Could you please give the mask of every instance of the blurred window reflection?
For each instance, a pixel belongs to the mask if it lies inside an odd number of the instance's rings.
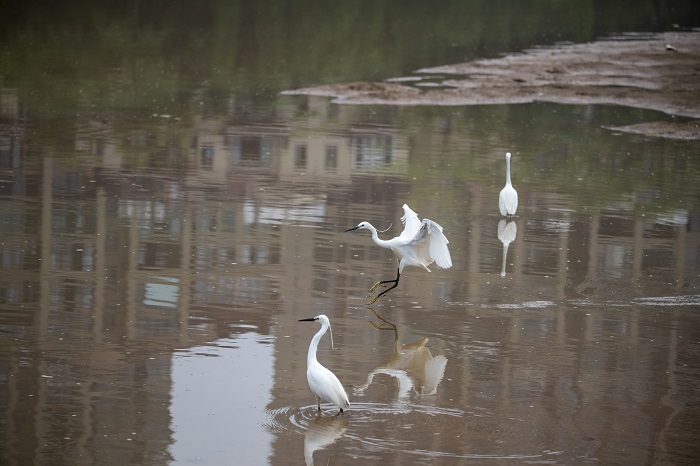
[[[180,249],[179,245],[175,243],[153,242],[145,242],[139,245],[138,264],[140,269],[147,269],[152,267],[165,268],[177,268],[180,264]]]
[[[89,243],[82,244],[66,243],[57,243],[52,245],[51,256],[51,270],[58,270],[87,271],[92,271],[94,267],[94,257],[95,253],[93,245]]]
[[[655,268],[663,268],[661,267],[672,268],[676,264],[675,251],[672,249],[667,249],[654,248],[650,249],[645,249],[642,264],[642,269]]]
[[[295,168],[306,168],[307,162],[307,145],[298,145],[295,147],[294,158],[294,164]]]
[[[302,222],[317,223],[322,222],[326,215],[325,204],[309,205],[277,206],[259,206],[247,200],[243,207],[243,216],[245,225],[266,224],[277,224],[297,222]]]
[[[269,246],[267,245],[246,245],[241,245],[241,262],[245,263],[256,264],[266,264],[270,263],[271,256]]]
[[[0,226],[2,233],[19,233],[21,230],[22,219],[21,218],[21,212],[3,211],[0,215]]]
[[[201,167],[206,170],[212,170],[213,166],[214,154],[214,150],[212,146],[206,145],[201,148]]]
[[[143,304],[153,306],[176,307],[178,302],[179,290],[179,286],[176,284],[152,283],[146,283]],[[159,277],[159,278],[173,283],[177,283],[178,279],[169,279],[165,277]]]
[[[610,215],[604,215],[600,217],[599,230],[599,235],[603,237],[615,237],[628,236],[630,237],[634,235],[634,221],[628,218],[623,218]]]
[[[20,251],[16,250],[3,250],[1,256],[0,254],[0,259],[3,269],[16,269],[21,268],[21,255]]]
[[[221,214],[221,228],[220,228],[222,232],[231,233],[235,233],[236,217],[236,211],[232,210],[224,210]]]
[[[393,144],[392,137],[388,135],[375,134],[369,135],[357,135],[352,137],[351,143],[353,158],[353,168],[358,169],[366,169],[383,167],[392,163],[393,157]]]
[[[240,160],[247,162],[258,162],[261,157],[261,143],[260,138],[256,137],[240,137]]]
[[[329,170],[337,169],[338,163],[338,147],[334,145],[332,146],[326,146],[325,167],[328,171]]]
[[[630,265],[633,261],[633,251],[631,247],[617,244],[604,244],[599,245],[598,256],[598,267],[601,273],[618,278],[629,275],[631,271]]]
[[[195,222],[195,228],[197,232],[212,232],[216,231],[216,219],[213,213],[209,213],[205,211],[203,212],[197,212]]]
[[[265,167],[269,167],[271,164],[274,141],[273,137],[269,136],[252,136],[228,135],[225,141],[227,148],[231,165],[239,165]]]

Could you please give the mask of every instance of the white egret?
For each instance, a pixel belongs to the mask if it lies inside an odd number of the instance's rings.
[[[515,215],[518,205],[518,196],[517,192],[513,187],[511,183],[510,166],[511,152],[506,152],[506,183],[504,187],[500,192],[499,197],[499,209],[502,216],[511,217]]]
[[[374,291],[377,287],[386,283],[394,283],[391,287],[381,292],[366,305],[371,305],[380,297],[397,286],[403,269],[407,266],[421,267],[430,272],[427,266],[435,262],[440,268],[450,268],[452,264],[450,253],[447,246],[449,242],[442,232],[443,228],[434,221],[427,219],[420,221],[418,216],[408,205],[403,204],[404,215],[401,219],[405,226],[400,236],[387,240],[379,239],[377,229],[368,222],[363,221],[356,226],[345,230],[350,231],[361,229],[370,229],[374,243],[382,247],[392,250],[398,262],[397,277],[393,280],[383,280],[376,283],[369,291]]]
[[[321,328],[313,337],[310,344],[307,357],[307,378],[308,384],[312,392],[316,395],[318,410],[321,410],[320,404],[321,400],[332,403],[339,407],[341,413],[350,406],[347,394],[336,375],[319,363],[316,357],[317,349],[319,342],[322,337],[330,327],[330,322],[327,316],[322,314],[315,317],[304,319],[298,321],[317,321],[321,323]],[[332,329],[331,331],[331,343],[332,341]]]

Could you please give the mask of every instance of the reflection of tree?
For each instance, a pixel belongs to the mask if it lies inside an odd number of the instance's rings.
[[[279,83],[293,87],[309,83],[348,81],[400,75],[425,66],[452,63],[559,40],[586,41],[607,32],[646,31],[650,18],[663,18],[669,25],[691,16],[681,8],[667,9],[651,0],[635,3],[635,15],[604,15],[605,2],[591,6],[591,2],[510,1],[505,9],[485,0],[466,2],[459,0],[442,1],[439,9],[421,2],[402,3],[399,9],[394,1],[379,0],[360,8],[355,2],[291,1],[269,3],[238,0],[217,0],[206,2],[96,2],[74,1],[60,6],[48,1],[19,2],[9,0],[0,6],[3,23],[0,39],[4,43],[0,72],[10,85],[28,86],[23,95],[54,108],[61,100],[65,108],[100,102],[111,108],[154,105],[165,110],[190,100],[188,90],[206,82],[203,101],[221,102],[216,94],[222,89],[248,95],[277,95]],[[605,18],[606,24],[596,24],[596,18]]]
[[[407,398],[412,388],[422,395],[432,395],[436,393],[437,387],[442,379],[448,359],[444,355],[433,356],[425,346],[429,340],[425,336],[413,342],[404,344],[400,342],[397,327],[380,315],[372,308],[368,308],[383,323],[379,324],[369,321],[376,329],[394,331],[394,347],[392,356],[387,363],[372,370],[368,375],[366,383],[355,388],[356,393],[362,393],[372,382],[375,375],[380,374],[385,374],[397,379],[399,386],[398,400],[402,401]]]

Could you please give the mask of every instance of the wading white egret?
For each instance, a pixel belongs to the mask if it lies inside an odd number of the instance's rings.
[[[363,221],[356,226],[345,230],[350,231],[361,229],[370,229],[374,243],[382,247],[392,250],[398,262],[397,274],[395,280],[383,280],[376,283],[369,291],[374,291],[377,287],[386,283],[394,283],[391,287],[381,292],[366,305],[371,305],[380,297],[397,286],[403,269],[407,266],[421,267],[430,272],[427,266],[435,262],[440,268],[450,268],[452,264],[451,257],[447,246],[449,242],[442,232],[443,228],[434,221],[427,219],[420,221],[418,216],[408,205],[403,204],[404,215],[401,219],[405,226],[403,231],[400,235],[389,240],[383,240],[379,238],[376,228],[368,222]]]
[[[515,215],[518,205],[518,196],[517,192],[513,187],[511,183],[510,166],[511,154],[509,151],[506,155],[506,183],[504,187],[500,192],[499,197],[499,209],[502,216],[511,217]]]
[[[321,400],[332,403],[339,407],[341,413],[350,406],[347,394],[336,375],[319,363],[316,357],[317,349],[319,342],[322,337],[330,327],[330,322],[327,316],[322,314],[315,317],[304,319],[298,321],[317,321],[321,324],[321,328],[313,337],[310,344],[307,357],[307,378],[308,384],[312,392],[316,395],[318,410],[320,411]],[[331,343],[332,341],[332,329],[331,331]]]

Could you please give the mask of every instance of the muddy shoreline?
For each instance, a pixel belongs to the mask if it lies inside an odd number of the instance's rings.
[[[629,126],[610,129],[669,138],[700,140],[700,32],[669,32],[655,35],[628,35],[589,43],[560,45],[533,49],[499,58],[421,69],[414,76],[391,79],[384,82],[358,82],[322,86],[285,91],[289,95],[320,95],[333,97],[335,103],[385,105],[474,105],[543,102],[584,105],[595,104],[619,105],[654,110],[680,117],[678,122],[642,122]]]

